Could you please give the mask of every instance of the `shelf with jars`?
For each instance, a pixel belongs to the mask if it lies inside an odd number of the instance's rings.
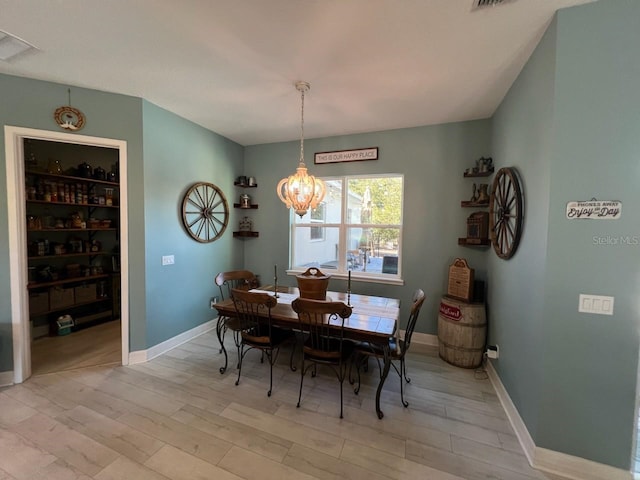
[[[113,298],[120,290],[120,282],[113,282],[119,268],[120,214],[118,161],[117,152],[110,149],[70,144],[61,146],[56,142],[25,139],[25,199],[28,275],[29,313],[34,331],[52,335],[58,334],[57,322],[61,313],[74,319],[74,331],[80,325],[90,325],[98,321],[114,319]],[[45,162],[38,161],[38,157],[49,159]],[[91,160],[83,160],[92,154]]]

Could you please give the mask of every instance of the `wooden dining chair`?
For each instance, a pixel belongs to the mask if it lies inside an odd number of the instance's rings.
[[[266,293],[251,292],[238,289],[231,289],[232,296],[237,314],[238,326],[240,333],[240,347],[237,385],[239,384],[242,370],[243,361],[247,352],[253,349],[259,349],[269,362],[270,366],[270,384],[267,395],[271,396],[272,390],[273,368],[282,345],[295,340],[295,333],[291,330],[285,330],[272,326],[271,310],[278,303],[275,297]],[[295,348],[291,351],[291,368],[295,370],[292,363]]]
[[[406,368],[405,357],[411,343],[411,339],[419,316],[420,311],[425,299],[425,295],[422,289],[417,289],[412,296],[412,301],[409,318],[402,338],[396,337],[389,338],[389,347],[391,364],[400,377],[400,385],[401,401],[404,407],[408,407],[409,403],[404,400],[404,383],[410,383],[411,381],[407,375]],[[360,369],[366,366],[370,357],[373,357],[377,359],[381,374],[382,374],[380,359],[384,357],[384,352],[380,346],[366,342],[362,342],[356,345],[354,354],[355,356],[354,365],[356,365],[358,378],[358,386],[353,390],[358,395],[360,388]],[[399,366],[395,364],[398,362]]]
[[[219,287],[220,297],[220,301],[231,298],[231,291],[234,289],[248,290],[258,286],[257,278],[253,272],[246,270],[219,272],[215,278],[215,284]],[[224,316],[219,316],[216,328],[216,332],[220,341],[220,353],[224,353],[225,359],[224,366],[220,368],[220,374],[226,371],[228,363],[228,358],[226,350],[224,346],[224,338],[228,329],[232,330],[234,342],[238,355],[238,360],[240,353],[240,329],[238,326],[238,319]]]
[[[297,298],[292,303],[292,308],[298,314],[300,330],[308,333],[303,345],[300,387],[297,407],[300,407],[304,376],[309,369],[313,368],[312,376],[315,376],[317,365],[326,365],[331,367],[335,373],[340,384],[340,418],[343,418],[343,383],[348,371],[348,367],[353,351],[353,344],[344,339],[344,321],[352,314],[352,308],[344,303],[301,298]]]

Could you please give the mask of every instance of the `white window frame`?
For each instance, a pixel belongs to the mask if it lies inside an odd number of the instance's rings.
[[[386,284],[405,285],[402,276],[402,264],[403,226],[405,195],[404,175],[397,173],[389,173],[385,174],[370,174],[321,177],[323,181],[328,182],[338,180],[342,182],[341,208],[341,223],[322,223],[323,228],[339,228],[338,257],[337,269],[325,272],[336,278],[346,278],[348,274],[347,261],[347,232],[349,228],[353,228],[354,224],[347,223],[348,207],[347,182],[353,179],[364,178],[368,179],[379,178],[400,177],[402,184],[402,206],[400,214],[400,224],[355,224],[362,228],[398,228],[398,269],[396,274],[359,271],[351,270],[351,276],[361,281]],[[294,275],[304,271],[302,267],[294,267],[295,235],[296,228],[307,228],[318,226],[319,221],[313,221],[309,219],[308,223],[297,223],[292,210],[290,216],[290,256],[288,273]]]

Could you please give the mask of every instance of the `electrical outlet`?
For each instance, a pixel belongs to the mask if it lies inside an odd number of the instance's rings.
[[[172,265],[175,263],[175,259],[174,255],[170,255],[166,256],[162,256],[162,264],[163,266]]]
[[[498,359],[499,357],[499,346],[497,345],[487,345],[487,348],[486,353],[488,358],[494,359]]]
[[[218,297],[216,296],[212,297],[211,296],[210,303],[210,309],[215,309],[215,304],[219,303],[218,302]]]

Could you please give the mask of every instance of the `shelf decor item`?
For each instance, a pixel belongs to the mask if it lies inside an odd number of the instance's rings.
[[[207,243],[212,242],[221,237],[227,226],[229,218],[229,211],[227,201],[223,193],[216,185],[206,182],[197,182],[188,189],[183,198],[182,207],[182,219],[183,225],[187,233],[195,240],[201,243]]]
[[[276,188],[278,196],[287,208],[294,208],[296,214],[302,217],[306,214],[309,209],[315,209],[323,200],[326,192],[326,188],[324,182],[307,173],[307,169],[304,160],[304,99],[305,93],[311,88],[308,82],[300,81],[295,84],[297,90],[301,92],[301,125],[300,158],[296,173],[280,180]]]
[[[251,197],[247,194],[241,194],[240,197],[240,208],[251,208]]]
[[[239,223],[239,230],[244,232],[248,232],[252,231],[253,227],[251,219],[249,217],[245,216]]]
[[[489,216],[488,212],[475,212],[467,218],[467,235],[466,239],[468,244],[486,244],[488,239],[488,226]]]

